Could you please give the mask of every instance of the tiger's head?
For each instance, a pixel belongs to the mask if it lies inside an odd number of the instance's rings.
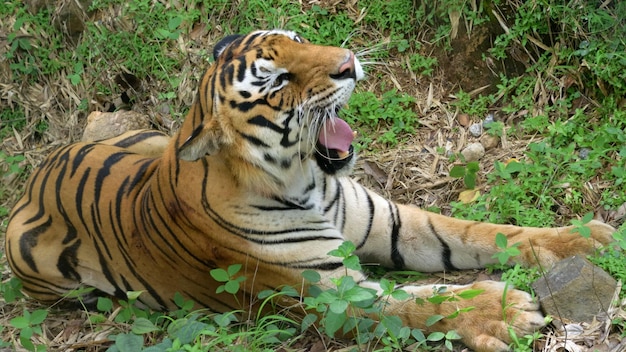
[[[217,154],[229,161],[240,177],[261,177],[263,173],[279,184],[302,167],[305,161],[314,160],[323,171],[330,174],[349,168],[353,162],[353,150],[351,143],[355,135],[347,123],[337,116],[338,111],[346,104],[358,80],[364,77],[361,64],[351,51],[343,48],[313,45],[292,31],[273,30],[254,32],[244,36],[232,34],[219,42],[214,49],[214,61],[201,80],[197,100],[187,116],[175,141],[178,159],[190,161]]]

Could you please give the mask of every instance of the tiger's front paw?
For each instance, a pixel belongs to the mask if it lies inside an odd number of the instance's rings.
[[[485,291],[471,299],[454,302],[463,307],[474,307],[470,310],[460,313],[457,317],[443,320],[441,326],[436,328],[443,330],[455,330],[462,336],[462,342],[476,351],[494,352],[498,351],[510,351],[511,337],[512,332],[517,336],[522,336],[533,333],[546,325],[545,319],[540,311],[539,304],[533,300],[530,294],[514,289],[507,288],[504,282],[482,281],[471,285],[469,289],[476,290],[483,290]],[[469,288],[464,288],[456,291],[464,291]]]

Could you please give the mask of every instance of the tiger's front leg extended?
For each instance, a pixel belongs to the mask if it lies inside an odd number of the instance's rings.
[[[507,236],[509,244],[519,243],[521,254],[510,260],[527,266],[542,265],[546,267],[559,260],[578,253],[590,253],[596,248],[609,243],[614,230],[611,226],[595,221],[588,224],[591,230],[591,237],[587,239],[572,231],[573,227],[549,228],[533,228],[465,221],[427,212],[415,207],[395,204],[366,189],[350,179],[337,179],[336,188],[330,187],[327,196],[337,206],[327,206],[327,216],[334,219],[346,238],[354,243],[363,263],[373,262],[399,269],[407,269],[428,272],[459,269],[480,268],[497,261],[492,256],[500,250],[496,245],[496,234],[501,233]],[[440,286],[411,286],[402,287],[416,299],[405,301],[391,301],[386,313],[400,316],[406,325],[434,331],[456,330],[462,337],[464,343],[478,351],[507,351],[510,342],[509,327],[519,336],[530,333],[544,326],[544,320],[538,305],[528,293],[513,289],[500,282],[483,281],[463,286],[447,285],[443,295],[454,295],[469,289],[483,292],[473,298],[447,301],[441,304],[430,303],[426,299],[440,292]],[[427,329],[424,323],[429,316],[436,315],[448,316],[459,310],[468,310],[451,319],[444,319]]]
[[[364,261],[370,261],[382,264],[392,268],[430,272],[461,269],[483,268],[487,264],[498,263],[492,256],[502,250],[496,246],[496,235],[500,233],[506,236],[510,245],[517,244],[521,254],[511,259],[511,263],[519,263],[526,266],[549,266],[560,260],[576,254],[590,254],[596,249],[611,242],[615,228],[598,221],[592,221],[586,225],[591,229],[591,238],[584,238],[578,232],[573,232],[574,226],[554,228],[536,228],[494,224],[462,220],[425,211],[413,206],[401,205],[388,201],[349,178],[337,179],[337,193],[349,201],[340,200],[333,202],[340,205],[345,202],[344,216],[334,216],[335,222],[346,238],[357,245],[359,255]],[[331,207],[327,216],[331,216],[338,211]]]

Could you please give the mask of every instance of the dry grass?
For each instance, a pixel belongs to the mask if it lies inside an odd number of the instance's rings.
[[[468,135],[466,123],[459,123],[459,112],[449,103],[455,99],[451,94],[461,87],[465,90],[479,92],[494,81],[490,67],[480,60],[481,46],[489,43],[490,35],[482,30],[469,34],[461,32],[453,42],[454,52],[446,53],[426,44],[422,52],[440,57],[440,65],[431,77],[418,77],[405,69],[406,55],[395,53],[383,64],[369,67],[370,78],[358,88],[379,93],[387,86],[416,97],[415,111],[419,117],[420,126],[413,135],[407,135],[393,148],[375,143],[362,153],[355,175],[362,183],[389,198],[422,207],[437,207],[449,215],[451,201],[456,201],[463,186],[460,181],[449,177],[450,161],[442,155],[441,150],[457,153],[477,138]],[[83,81],[76,85],[71,84],[66,71],[62,70],[55,74],[41,75],[33,82],[14,82],[8,62],[0,60],[0,105],[24,109],[25,126],[2,140],[0,149],[8,155],[25,155],[24,167],[36,166],[53,148],[80,139],[88,111],[106,110],[113,104],[121,107],[120,93],[125,92],[135,100],[132,110],[148,115],[156,128],[170,132],[177,128],[177,119],[171,115],[184,110],[193,100],[197,80],[205,64],[202,51],[208,49],[230,29],[219,26],[219,18],[232,18],[238,7],[234,7],[214,16],[212,29],[199,24],[187,35],[182,36],[171,49],[180,60],[178,71],[167,73],[182,79],[174,98],[164,101],[158,97],[166,88],[163,82],[142,77],[139,84],[129,89],[122,89],[115,79],[128,70],[109,57],[111,69],[90,81]],[[53,310],[43,325],[44,334],[36,341],[49,346],[48,350],[79,351],[104,351],[110,342],[107,337],[112,331],[129,330],[127,325],[112,323],[115,311],[104,324],[90,325],[85,311]],[[538,140],[538,136],[524,136],[510,140],[504,133],[496,147],[489,149],[481,160],[480,181],[493,170],[494,162],[523,157],[528,144]],[[361,16],[355,0],[340,5],[340,0],[302,3],[303,11],[316,2],[327,9],[343,6],[351,11],[356,28],[361,28],[361,35],[350,43],[357,48],[367,48],[371,42],[383,42],[389,39],[386,34],[363,27],[358,23]],[[582,327],[579,339],[586,345],[602,346],[610,331],[608,320]],[[19,177],[2,178],[0,206],[10,208],[20,194],[23,179]],[[0,301],[0,326],[8,327],[10,318],[22,315],[24,309],[48,308],[31,301],[8,305]],[[119,16],[119,9],[112,7],[108,10],[92,14],[92,19],[114,26],[126,27],[132,25]],[[301,346],[311,346],[311,351],[342,348],[337,343],[306,335]],[[595,208],[599,201],[601,190],[609,186],[599,181],[589,185],[583,201]],[[563,331],[549,331],[545,351],[562,351],[565,339]],[[445,281],[470,281],[485,273],[477,271],[468,273],[447,273]],[[614,335],[603,351],[623,351],[626,347]],[[16,18],[3,18],[0,22],[0,33],[11,33]],[[110,96],[94,95],[96,83],[106,85],[114,93]],[[6,327],[1,335],[4,341],[16,342],[15,330]],[[514,124],[518,115],[499,115],[507,128]],[[0,58],[9,50],[6,37],[0,34]],[[626,318],[623,310],[617,306],[609,312],[611,318]],[[567,209],[562,209],[560,223],[577,215]],[[534,93],[539,101],[548,99],[539,84]],[[6,261],[3,257],[0,262],[6,270],[2,274],[2,282],[10,278]],[[475,69],[471,79],[462,79],[468,67]],[[378,130],[367,131],[374,138],[387,127],[381,125]],[[43,120],[49,126],[42,132],[38,132],[37,126]],[[500,67],[501,71],[514,70],[518,63]],[[87,102],[87,109],[76,109],[84,98]],[[484,116],[469,116],[470,120],[477,122]],[[36,33],[44,40],[48,33]],[[72,46],[68,36],[64,45]],[[22,35],[30,35],[22,28]],[[422,31],[425,38],[429,29]],[[568,351],[579,351],[572,347]]]

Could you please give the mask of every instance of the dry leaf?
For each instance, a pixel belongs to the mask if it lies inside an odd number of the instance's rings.
[[[386,184],[388,177],[387,173],[382,170],[376,163],[372,162],[366,160],[363,164],[363,168],[365,173],[368,175],[372,176],[378,183],[382,185]]]
[[[474,202],[480,195],[480,191],[475,189],[471,190],[467,190],[460,192],[458,199],[464,204],[468,204]]]

